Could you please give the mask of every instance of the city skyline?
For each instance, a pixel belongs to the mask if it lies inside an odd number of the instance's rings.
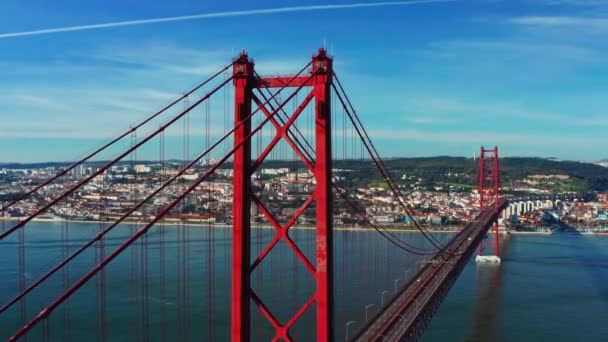
[[[4,4],[7,20],[0,24],[0,84],[2,115],[0,161],[7,162],[71,161],[158,109],[235,57],[244,48],[255,59],[259,73],[294,73],[319,46],[325,45],[336,60],[336,69],[345,79],[362,119],[383,155],[394,157],[453,155],[470,157],[483,145],[499,145],[504,156],[533,156],[590,161],[606,158],[601,149],[608,142],[604,134],[608,121],[602,116],[607,100],[602,97],[608,65],[600,58],[606,47],[600,36],[608,30],[607,1],[524,0],[518,1],[414,1],[410,5],[370,6],[347,1],[269,2],[255,6],[245,2],[193,4],[185,1],[142,8],[130,4],[93,2],[86,8],[78,8],[70,1],[29,8],[15,1]],[[12,33],[76,26],[252,10],[252,15],[217,17],[34,35],[6,36]],[[281,16],[256,10],[318,6],[309,10],[283,10]],[[258,32],[247,31],[254,26]]]

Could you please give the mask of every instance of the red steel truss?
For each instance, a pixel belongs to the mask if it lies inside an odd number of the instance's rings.
[[[479,200],[480,212],[481,212],[490,205],[494,205],[497,211],[499,210],[498,205],[499,199],[500,177],[500,169],[499,162],[498,147],[494,147],[493,149],[485,149],[482,145],[480,153],[478,173],[479,179]],[[494,255],[499,257],[498,219],[496,220],[494,226]],[[479,247],[479,255],[483,255],[483,240]]]
[[[333,254],[331,176],[332,165],[331,150],[331,100],[332,60],[323,48],[312,57],[310,76],[255,77],[254,64],[243,52],[233,65],[235,93],[235,124],[238,128],[235,132],[235,146],[240,146],[236,151],[234,159],[233,244],[232,279],[232,312],[231,333],[232,341],[250,341],[250,301],[252,300],[276,330],[273,340],[291,341],[289,330],[314,303],[316,308],[316,341],[328,341],[333,339]],[[280,224],[251,190],[251,176],[282,138],[286,141],[314,176],[316,183],[315,191],[284,225]],[[314,277],[316,284],[315,292],[297,312],[286,322],[279,322],[250,286],[250,275],[282,239]],[[273,118],[269,109],[252,93],[255,88],[281,88],[286,87],[310,87],[311,91],[283,124]],[[298,246],[289,236],[289,229],[314,201],[316,209],[316,259],[314,264],[304,255]],[[303,152],[286,133],[309,103],[314,100],[315,111],[315,155],[312,161],[306,158]],[[275,128],[276,134],[253,164],[251,160],[251,139],[247,139],[251,129],[251,113],[252,101],[256,103]],[[251,234],[250,213],[252,201],[276,230],[276,236],[252,262],[251,257]],[[238,125],[245,120],[244,125]]]

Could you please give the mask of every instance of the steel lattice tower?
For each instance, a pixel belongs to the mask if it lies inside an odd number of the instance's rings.
[[[316,341],[328,341],[333,339],[333,248],[331,174],[332,169],[331,144],[331,101],[332,59],[321,48],[312,58],[310,74],[301,76],[256,77],[253,63],[244,51],[235,62],[233,68],[235,95],[235,146],[240,146],[236,151],[234,158],[233,240],[231,337],[233,342],[250,341],[250,302],[254,302],[275,329],[275,340],[290,340],[289,331],[298,318],[314,304],[316,309]],[[251,176],[281,139],[284,139],[305,164],[314,177],[316,183],[315,190],[287,223],[281,226],[251,190]],[[313,275],[316,285],[314,294],[294,315],[287,323],[280,323],[251,288],[250,279],[251,273],[276,245],[281,240],[285,241],[295,255]],[[281,124],[272,119],[271,113],[255,95],[252,90],[262,88],[281,88],[286,87],[312,87],[311,91],[292,114]],[[315,114],[315,155],[312,163],[305,158],[302,152],[286,132],[313,99]],[[316,222],[315,263],[310,262],[297,245],[289,236],[288,230],[314,201],[316,210]],[[277,131],[270,143],[252,165],[251,154],[251,115],[252,101],[258,105],[266,117],[270,117]],[[276,237],[252,263],[251,256],[251,233],[250,212],[253,201],[277,231]]]

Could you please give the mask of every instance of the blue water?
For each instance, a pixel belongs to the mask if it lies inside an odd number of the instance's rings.
[[[499,267],[470,263],[457,282],[425,333],[423,341],[608,341],[608,335],[608,250],[608,236],[597,236],[556,234],[550,236],[510,235],[503,243],[503,262]]]
[[[141,246],[130,247],[107,267],[102,287],[102,277],[95,277],[28,334],[29,340],[80,341],[105,334],[109,341],[160,340],[164,330],[169,340],[228,340],[230,313],[230,230],[223,228],[165,226],[152,229],[148,235],[147,263]],[[604,322],[608,314],[608,236],[601,237],[573,235],[533,236],[516,235],[503,238],[503,263],[499,266],[469,264],[423,336],[423,341],[569,341],[580,337],[588,341],[606,341],[608,327]],[[394,292],[394,285],[401,286],[421,257],[403,253],[372,231],[339,231],[335,233],[336,267],[335,311],[336,341],[344,340],[346,322],[353,320],[351,332],[365,320],[365,305],[371,304],[369,315]],[[252,289],[283,324],[311,297],[314,283],[311,274],[293,255],[282,240],[252,275]],[[29,320],[90,269],[96,261],[116,248],[138,226],[121,226],[104,241],[104,249],[92,248],[74,261],[67,274],[60,272],[28,296],[25,317]],[[65,248],[61,238],[62,223],[32,223],[25,229],[26,277],[28,285],[61,259]],[[0,303],[5,303],[19,291],[17,235],[0,243]],[[103,225],[72,223],[67,226],[69,252],[90,239]],[[18,303],[0,317],[0,338],[5,339],[24,323]],[[292,336],[298,340],[314,339],[314,305],[293,325]],[[253,303],[251,307],[253,340],[269,340],[274,330]],[[312,230],[292,230],[291,235],[309,260],[313,260],[314,244]],[[272,229],[256,229],[252,234],[253,254],[257,255],[275,236]],[[165,242],[165,295],[161,295],[160,244],[162,231]],[[421,234],[399,232],[398,238],[419,246],[426,245]],[[102,309],[101,288],[105,288],[105,315]],[[189,242],[185,246],[180,244],[180,234],[184,234]],[[104,315],[107,323],[105,328],[97,324]],[[447,240],[450,234],[438,234],[439,239]],[[166,319],[160,318],[164,306]],[[184,267],[187,277],[179,270]]]

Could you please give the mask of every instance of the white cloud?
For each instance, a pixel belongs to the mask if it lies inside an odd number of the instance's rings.
[[[381,129],[368,131],[373,140],[383,139],[401,141],[420,141],[449,144],[494,145],[540,146],[551,147],[560,142],[568,141],[570,145],[579,145],[583,146],[590,143],[597,144],[604,144],[608,143],[608,139],[604,138],[592,138],[582,141],[579,136],[571,136],[557,133],[553,134],[540,133],[526,134],[508,133],[497,131],[471,131],[449,132],[440,132],[432,130],[414,130],[416,129],[402,130]]]
[[[17,105],[32,108],[45,108],[57,110],[58,109],[65,109],[66,107],[59,101],[51,97],[37,95],[33,94],[23,93],[14,93],[8,94],[4,93],[3,96],[9,96],[15,105]]]
[[[117,64],[123,67],[140,68],[150,72],[158,73],[162,71],[190,76],[202,76],[211,75],[230,63],[238,53],[229,49],[209,50],[189,47],[167,42],[145,42],[137,45],[118,44],[102,46],[83,55],[85,57],[97,61]],[[294,73],[301,69],[310,59],[304,58],[275,57],[255,59],[255,69],[262,74],[275,74]]]
[[[129,26],[154,24],[181,21],[196,20],[219,18],[259,15],[278,14],[294,12],[339,10],[346,9],[380,7],[417,5],[437,3],[454,2],[458,0],[411,0],[409,1],[366,2],[339,4],[328,4],[301,6],[297,6],[270,8],[248,10],[230,11],[179,16],[145,19],[84,25],[62,27],[29,31],[2,33],[0,35],[0,39],[37,35],[51,34],[98,29]]]
[[[516,17],[507,19],[508,23],[523,25],[546,26],[574,26],[594,28],[608,28],[608,19],[603,18],[581,17],[559,16],[526,16],[522,17]]]
[[[476,99],[471,99],[443,96],[435,96],[416,94],[412,94],[402,112],[412,113],[402,118],[409,122],[420,125],[442,125],[467,122],[482,122],[491,118],[500,122],[520,120],[527,125],[535,125],[559,122],[572,127],[608,127],[608,120],[601,115],[594,115],[590,114],[580,115],[581,108],[576,113],[566,112],[551,112],[533,108],[522,103],[494,101],[489,102]]]
[[[547,5],[559,5],[580,6],[595,6],[608,5],[608,0],[535,0],[535,2],[540,3]]]
[[[545,63],[549,60],[554,61],[562,61],[570,63],[575,62],[591,62],[598,58],[596,53],[592,48],[561,42],[544,40],[531,40],[527,37],[511,38],[499,40],[455,40],[434,42],[429,44],[426,49],[422,50],[423,54],[437,58],[470,58],[472,55],[477,57],[474,62],[484,61],[500,63],[512,63],[518,61],[529,63],[533,63],[538,62]]]
[[[156,99],[165,101],[169,101],[174,100],[180,97],[182,95],[181,94],[162,91],[155,89],[141,89],[140,92],[141,96],[147,98],[152,99]]]
[[[507,20],[508,23],[524,26],[550,28],[562,28],[566,29],[571,28],[584,29],[588,31],[604,31],[608,29],[608,18],[594,17],[570,16],[524,16],[520,17],[514,17]]]
[[[38,64],[27,64],[20,62],[14,76],[15,82],[7,81],[0,86],[0,107],[4,108],[0,115],[3,123],[0,134],[5,137],[86,138],[105,138],[115,136],[130,126],[139,122],[179,97],[232,60],[234,53],[227,50],[204,50],[166,42],[149,42],[128,45],[104,45],[87,52],[65,53],[60,68]],[[300,69],[308,59],[275,58],[263,58],[256,61],[256,67],[263,74],[291,73]],[[51,87],[31,76],[46,68],[53,70],[52,79],[69,81],[67,83],[57,82]],[[146,126],[154,129],[182,110],[184,105],[179,104]],[[222,90],[212,99],[211,110],[214,115],[220,115],[225,110]],[[221,76],[191,96],[190,104],[225,79]],[[202,106],[195,110],[191,129],[202,131],[201,123],[195,121],[202,118]],[[38,125],[51,120],[52,124]],[[175,134],[169,130],[166,135]],[[1,62],[7,65],[13,62]],[[219,126],[214,131],[220,132]]]
[[[294,74],[304,67],[308,61],[304,59],[261,59],[255,61],[255,67],[256,71],[262,75],[289,74]]]
[[[416,116],[412,117],[409,117],[405,119],[408,121],[417,124],[434,124],[442,121],[441,118],[434,117],[428,116]]]
[[[142,68],[154,70],[156,72],[162,70],[170,72],[196,76],[207,75],[218,71],[223,66],[231,63],[232,55],[229,51],[213,50],[201,50],[180,46],[172,43],[164,42],[145,42],[138,44],[118,44],[101,46],[92,51],[85,53],[84,56],[98,61],[114,63],[124,66],[129,66],[133,68]]]
[[[494,118],[502,117],[503,119],[516,118],[522,118],[530,120],[551,120],[565,117],[561,114],[551,113],[540,111],[531,110],[513,103],[496,101],[494,102],[481,102],[477,100],[457,98],[445,96],[435,96],[413,95],[412,100],[408,101],[408,111],[425,112],[432,116],[453,116],[454,114],[465,115],[467,118],[476,117],[482,118],[490,115]],[[435,119],[436,122],[441,119]]]

